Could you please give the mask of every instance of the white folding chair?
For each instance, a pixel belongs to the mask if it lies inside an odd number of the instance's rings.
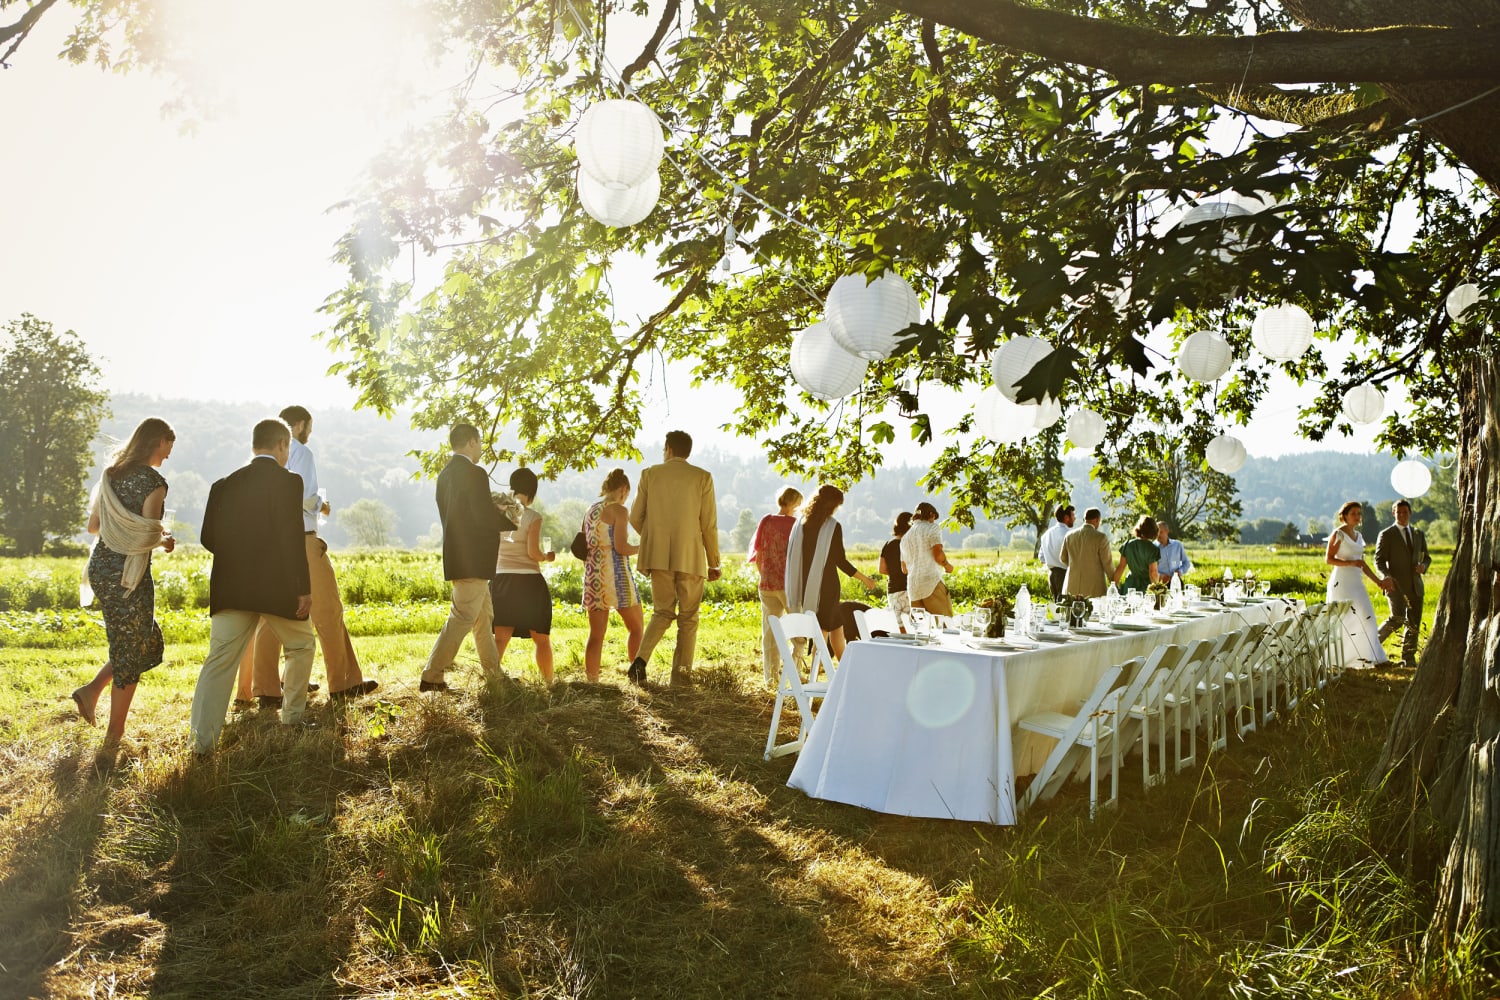
[[[1257,718],[1255,702],[1255,679],[1252,669],[1252,660],[1267,628],[1265,622],[1253,622],[1240,632],[1238,641],[1226,644],[1219,656],[1225,693],[1225,704],[1241,738],[1257,729]]]
[[[1278,716],[1277,707],[1277,694],[1281,657],[1286,647],[1287,635],[1296,622],[1296,615],[1289,615],[1267,626],[1248,666],[1252,680],[1252,696],[1259,709],[1259,721],[1261,725],[1267,725]]]
[[[1206,668],[1206,662],[1217,645],[1214,639],[1201,639],[1193,642],[1187,649],[1169,675],[1163,686],[1161,698],[1163,723],[1167,723],[1167,714],[1171,714],[1171,727],[1174,734],[1174,774],[1197,763],[1196,739],[1200,705],[1198,693],[1198,677]],[[1189,735],[1189,753],[1183,754],[1182,735],[1185,728]],[[1160,732],[1165,757],[1165,727]]]
[[[1113,739],[1122,689],[1114,687],[1122,672],[1121,666],[1112,666],[1104,671],[1095,687],[1074,716],[1053,712],[1040,713],[1022,719],[1018,724],[1021,729],[1052,737],[1058,741],[1018,805],[1018,811],[1023,811],[1036,801],[1053,796],[1073,771],[1077,758],[1085,749],[1089,752],[1090,774],[1090,817],[1095,815],[1097,800],[1098,759],[1101,747],[1110,747],[1111,791],[1109,803],[1114,803],[1118,794],[1118,742]]]
[[[860,639],[867,640],[871,639],[875,631],[882,631],[890,635],[898,634],[900,629],[895,612],[887,608],[872,608],[867,610],[856,609],[853,613]]]
[[[1120,740],[1122,751],[1135,744],[1135,727],[1139,727],[1139,742],[1141,751],[1143,787],[1149,787],[1165,779],[1166,770],[1165,727],[1162,697],[1168,679],[1184,653],[1184,647],[1176,645],[1164,645],[1156,648],[1145,659],[1141,674],[1143,680],[1134,697],[1122,697],[1122,714]],[[1153,720],[1158,733],[1158,769],[1153,775],[1150,763]]]
[[[815,615],[804,612],[787,614],[769,619],[769,624],[781,656],[782,666],[764,756],[766,760],[800,751],[807,737],[814,716],[813,699],[825,697],[831,680],[834,665]],[[799,731],[796,741],[776,745],[783,704],[788,699],[795,701],[799,714]],[[812,652],[808,680],[803,682],[797,654],[800,650],[791,642],[795,638],[803,638]],[[816,680],[821,666],[825,679]]]

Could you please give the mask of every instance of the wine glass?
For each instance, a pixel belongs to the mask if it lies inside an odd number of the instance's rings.
[[[544,536],[541,540],[541,550],[544,555],[553,551],[552,545],[554,540],[549,536]]]
[[[1082,599],[1078,599],[1072,602],[1070,609],[1070,616],[1069,625],[1073,627],[1080,627],[1086,623],[1089,609],[1089,605],[1087,601]]]
[[[176,510],[172,508],[165,508],[162,512],[161,518],[162,528],[162,534],[164,538],[173,536],[173,528],[176,518]]]
[[[328,518],[324,512],[324,508],[327,504],[328,500],[327,489],[321,486],[317,491],[318,500],[316,520],[317,525],[320,529],[326,525]]]
[[[927,634],[929,623],[929,617],[928,613],[925,609],[913,606],[910,611],[914,635],[925,638]]]
[[[1259,583],[1259,592],[1263,597],[1268,596],[1271,588],[1270,581],[1262,579]]]

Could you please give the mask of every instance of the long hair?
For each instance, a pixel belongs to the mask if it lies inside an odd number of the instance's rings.
[[[908,511],[901,511],[897,516],[893,528],[893,535],[897,538],[903,537],[910,529],[912,518],[912,513]]]
[[[838,488],[827,483],[818,487],[813,496],[805,502],[801,510],[802,519],[806,530],[813,531],[820,527],[844,501],[844,493]]]
[[[126,444],[112,457],[111,464],[104,470],[112,481],[134,466],[145,466],[163,440],[175,441],[175,433],[167,422],[159,418],[149,417],[139,424]]]

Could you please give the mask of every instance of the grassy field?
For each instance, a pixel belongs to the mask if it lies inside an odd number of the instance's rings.
[[[383,698],[337,707],[314,701],[318,731],[290,735],[256,710],[232,715],[220,754],[202,764],[186,753],[186,716],[204,640],[179,638],[139,688],[126,747],[100,755],[98,733],[77,721],[66,693],[93,673],[103,655],[98,627],[61,623],[51,649],[2,640],[0,671],[0,997],[713,997],[1036,997],[1484,997],[1498,989],[1467,950],[1423,959],[1418,944],[1430,901],[1368,846],[1381,822],[1360,790],[1407,675],[1358,671],[1287,719],[1148,794],[1126,781],[1123,805],[1090,824],[1085,793],[1072,788],[1010,829],[894,817],[810,799],[784,786],[793,760],[761,761],[772,700],[760,682],[757,611],[739,602],[705,609],[696,690],[634,689],[623,683],[623,632],[612,630],[603,684],[581,683],[582,617],[559,606],[554,629],[560,684],[536,684],[526,642],[513,643],[505,667],[524,681],[485,689],[468,646],[454,677],[465,693],[453,698],[417,695],[414,683],[442,613],[441,604],[353,605],[370,618],[356,645]],[[1240,571],[1256,558],[1320,591],[1315,557],[1224,551]],[[1215,552],[1194,553],[1204,574],[1216,572]],[[1031,572],[1014,564],[974,585]]]

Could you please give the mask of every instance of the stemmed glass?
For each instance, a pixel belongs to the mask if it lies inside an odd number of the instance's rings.
[[[1271,588],[1270,581],[1262,579],[1259,583],[1259,592],[1263,597],[1268,596]]]
[[[1089,609],[1089,603],[1082,599],[1077,599],[1072,604],[1070,608],[1071,615],[1069,621],[1069,627],[1080,627],[1086,623]]]
[[[929,614],[925,609],[917,607],[911,607],[910,612],[914,634],[921,638],[926,638],[929,625]]]
[[[164,538],[173,536],[173,527],[176,517],[176,510],[171,508],[165,508],[162,512],[161,518],[162,528],[162,534]]]

